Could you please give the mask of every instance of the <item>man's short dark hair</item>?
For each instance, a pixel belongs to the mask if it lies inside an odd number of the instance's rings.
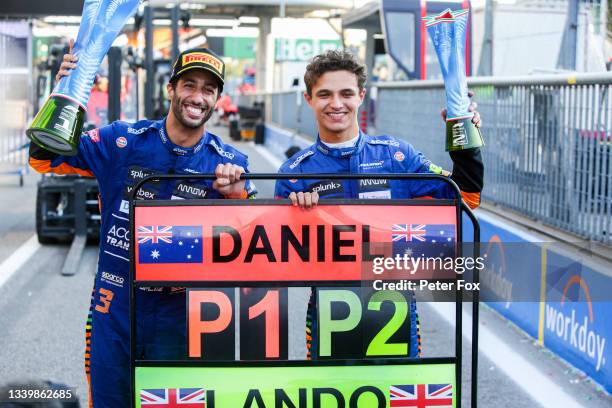
[[[342,50],[330,50],[322,54],[315,56],[308,65],[304,77],[304,81],[306,85],[307,93],[311,96],[312,89],[320,77],[327,72],[345,70],[355,74],[359,90],[363,90],[366,82],[367,76],[365,66],[357,61],[353,54]]]

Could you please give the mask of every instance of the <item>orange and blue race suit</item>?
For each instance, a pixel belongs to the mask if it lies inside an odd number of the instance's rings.
[[[407,142],[390,136],[371,136],[361,132],[354,147],[332,148],[317,139],[316,143],[296,153],[280,167],[279,173],[317,173],[340,174],[395,173],[426,173],[448,175],[460,188],[463,200],[472,208],[479,206],[484,172],[480,149],[472,149],[449,153],[454,164],[452,174],[434,164]],[[449,184],[439,180],[380,180],[364,178],[360,180],[325,180],[305,179],[277,180],[275,194],[276,198],[287,198],[291,192],[317,192],[321,199],[349,199],[353,198],[370,199],[405,199],[427,197],[443,199],[455,199],[455,192]],[[314,297],[311,293],[307,316],[306,338],[309,358],[316,358],[316,326]],[[415,357],[420,355],[420,341],[418,317],[416,310],[416,303],[413,297],[411,304],[410,356]]]
[[[30,149],[30,165],[41,173],[76,174],[97,178],[99,184],[101,216],[99,259],[87,328],[86,369],[90,383],[91,400],[96,408],[108,407],[113,408],[130,406],[129,335],[129,282],[130,242],[129,203],[130,195],[136,183],[151,174],[190,174],[213,173],[218,164],[232,163],[247,168],[247,156],[230,146],[224,144],[219,137],[206,131],[195,146],[187,148],[176,145],[167,136],[165,120],[155,121],[144,120],[133,124],[117,122],[82,135],[78,155],[71,157],[58,155],[47,151],[31,142]],[[185,291],[168,288],[141,288],[136,295],[137,325],[137,358],[156,359],[184,358],[186,354]],[[159,181],[146,184],[137,192],[138,199],[198,199],[223,198],[212,186],[212,180],[185,179],[176,181]],[[256,192],[253,184],[247,180],[245,198],[254,196]]]

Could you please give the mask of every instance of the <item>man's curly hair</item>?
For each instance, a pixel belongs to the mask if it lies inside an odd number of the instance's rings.
[[[355,57],[349,52],[341,50],[330,50],[326,52],[318,55],[313,58],[306,68],[304,79],[308,95],[312,96],[312,89],[320,77],[327,72],[345,70],[355,74],[358,86],[360,91],[364,89],[367,77],[365,66],[357,61]]]

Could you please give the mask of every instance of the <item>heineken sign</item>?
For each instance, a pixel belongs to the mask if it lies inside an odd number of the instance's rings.
[[[142,407],[157,403],[165,403],[171,406],[199,407],[214,408],[270,408],[279,407],[320,408],[326,407],[369,408],[432,406],[443,407],[456,407],[455,372],[455,365],[442,363],[396,364],[381,365],[376,364],[364,365],[253,366],[235,367],[136,367],[136,407]]]
[[[331,49],[338,49],[342,48],[342,44],[340,40],[306,39],[293,39],[277,38],[275,42],[275,60],[279,62],[292,61],[308,61],[317,55]]]

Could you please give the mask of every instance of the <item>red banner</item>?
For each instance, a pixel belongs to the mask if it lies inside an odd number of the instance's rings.
[[[268,205],[248,205],[135,207],[135,257],[136,281],[230,281],[234,282],[255,281],[285,282],[294,281],[359,281],[366,267],[370,270],[374,256],[392,256],[388,249],[397,244],[425,243],[443,239],[451,243],[456,241],[456,206],[413,205],[409,206],[368,204],[340,205],[319,205],[316,209],[306,210],[283,204]]]

